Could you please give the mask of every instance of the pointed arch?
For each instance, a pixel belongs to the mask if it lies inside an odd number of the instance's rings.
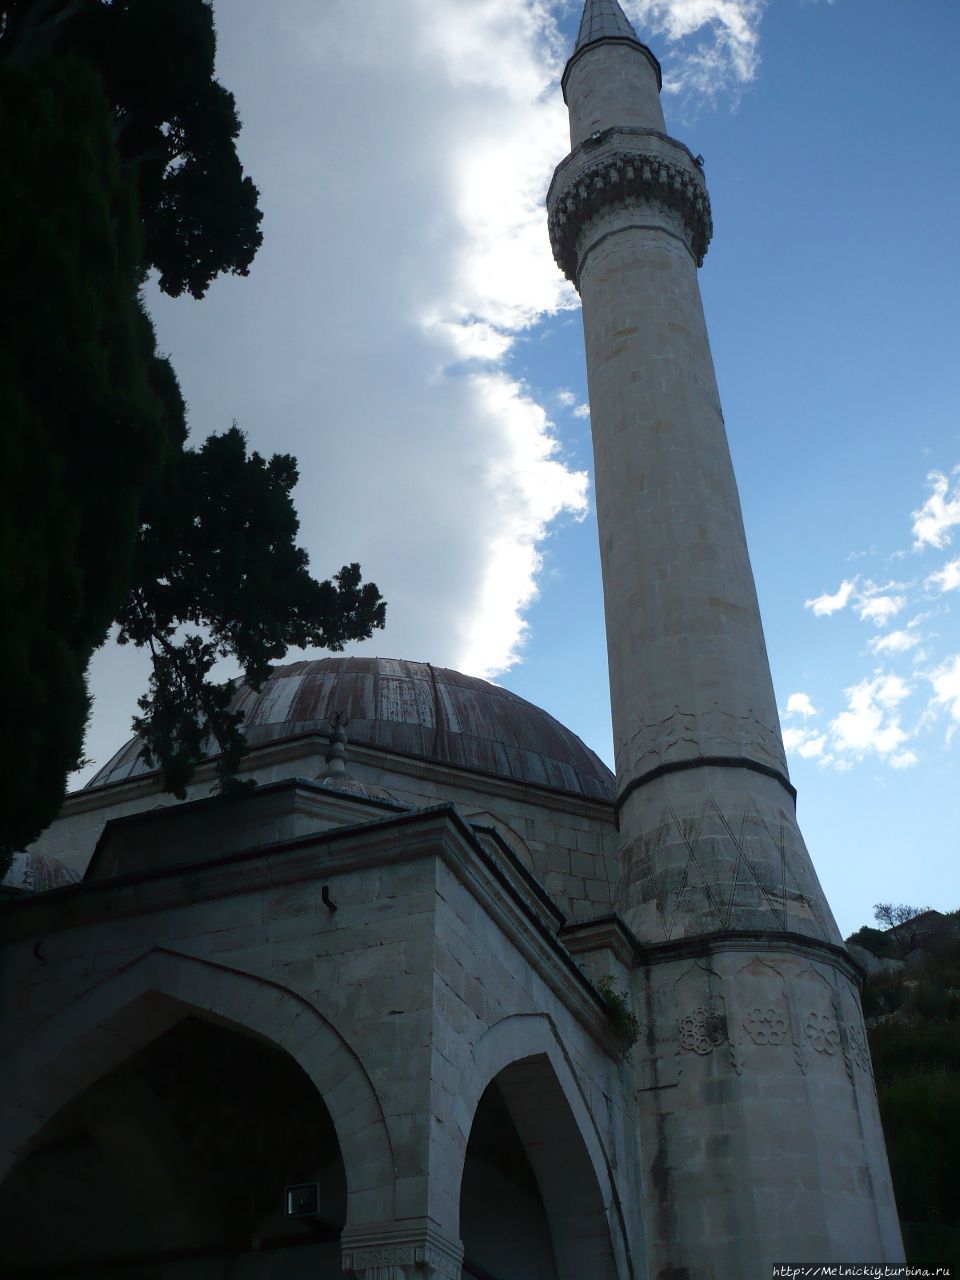
[[[633,1276],[622,1208],[601,1137],[580,1082],[550,1018],[542,1014],[508,1016],[486,1032],[475,1047],[470,1064],[463,1072],[455,1112],[457,1135],[465,1155],[476,1111],[487,1088],[496,1083],[532,1166],[546,1210],[555,1249],[559,1280],[618,1280]]]
[[[332,1025],[305,998],[273,981],[158,946],[147,951],[50,1018],[0,1060],[0,1127],[5,1135],[0,1153],[1,1178],[44,1124],[90,1084],[191,1012],[269,1041],[289,1053],[316,1086],[331,1116],[346,1168],[348,1191],[347,1224],[393,1217],[394,1160],[380,1101],[359,1059]]]

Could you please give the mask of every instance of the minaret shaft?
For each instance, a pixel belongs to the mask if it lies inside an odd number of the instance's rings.
[[[775,701],[693,259],[686,247],[655,212],[623,212],[623,228],[614,233],[611,219],[583,242],[580,276],[594,440],[597,512],[601,531],[619,786],[622,792],[638,775],[665,761],[709,755],[747,756],[785,772]]]
[[[571,150],[592,134],[612,126],[645,128],[665,132],[665,124],[659,96],[659,66],[648,50],[632,41],[617,36],[605,38],[605,72],[602,78],[593,74],[589,58],[572,59],[564,78],[563,88],[569,111]],[[638,49],[643,49],[644,63],[637,58]]]
[[[644,1171],[647,1271],[652,1280],[742,1280],[769,1274],[773,1263],[899,1262],[903,1256],[855,978],[797,826],[757,600],[696,277],[713,228],[701,162],[663,130],[657,61],[636,37],[616,0],[586,0],[577,46],[561,81],[570,112],[572,151],[555,172],[547,199],[554,256],[582,295],[617,772],[621,855],[616,907],[645,948],[632,975],[632,1000],[643,1031],[631,1065],[639,1114],[638,1148]]]
[[[644,46],[617,30],[577,49],[563,77],[575,147],[556,172],[548,198],[554,252],[581,292],[588,369],[623,859],[616,903],[641,940],[652,942],[728,929],[776,929],[840,941],[797,825],[759,611],[696,273],[713,229],[701,165],[684,146],[663,133],[657,62]]]

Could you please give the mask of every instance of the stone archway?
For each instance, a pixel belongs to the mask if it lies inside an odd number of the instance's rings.
[[[615,1280],[632,1274],[615,1187],[597,1130],[571,1066],[549,1019],[543,1015],[519,1015],[506,1019],[486,1033],[476,1047],[471,1068],[464,1075],[456,1118],[464,1144],[464,1175],[460,1189],[476,1196],[485,1182],[487,1190],[484,1206],[460,1204],[461,1233],[465,1249],[464,1276],[492,1274],[499,1280],[514,1280],[508,1249],[497,1249],[493,1197],[496,1178],[477,1171],[478,1148],[487,1145],[486,1164],[501,1165],[519,1196],[526,1195],[530,1205],[527,1247],[531,1261],[551,1280]],[[552,1265],[540,1233],[531,1225],[538,1214],[532,1186],[518,1154],[518,1143],[535,1184],[552,1248]],[[487,1121],[501,1130],[500,1155],[474,1133],[474,1123]],[[509,1118],[510,1136],[503,1117]]]
[[[70,1100],[40,1132],[0,1186],[0,1267],[5,1275],[50,1280],[67,1275],[100,1280],[184,1280],[195,1276],[280,1277],[308,1274],[326,1280],[340,1277],[340,1243],[347,1198],[344,1164],[329,1112],[310,1079],[289,1055],[264,1038],[239,1031],[224,1022],[189,1013]]]
[[[316,1087],[329,1111],[343,1157],[348,1188],[347,1225],[393,1217],[394,1163],[388,1133],[378,1098],[359,1060],[337,1032],[308,1001],[280,985],[243,972],[163,948],[153,948],[50,1018],[0,1061],[0,1129],[3,1135],[0,1163],[1,1178],[25,1150],[33,1137],[64,1105],[111,1069],[192,1012],[266,1039],[290,1055]]]

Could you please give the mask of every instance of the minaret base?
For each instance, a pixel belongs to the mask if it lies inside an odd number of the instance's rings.
[[[854,972],[840,949],[773,934],[749,939],[727,935],[652,948],[634,980],[635,1007],[645,1030],[636,1051],[651,1280],[767,1280],[774,1264],[896,1263],[904,1259]]]

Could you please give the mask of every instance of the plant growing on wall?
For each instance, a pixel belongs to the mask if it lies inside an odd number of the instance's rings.
[[[616,989],[612,975],[604,975],[598,979],[596,985],[607,1006],[608,1017],[622,1056],[627,1059],[640,1036],[640,1024],[629,1006],[627,993]]]

